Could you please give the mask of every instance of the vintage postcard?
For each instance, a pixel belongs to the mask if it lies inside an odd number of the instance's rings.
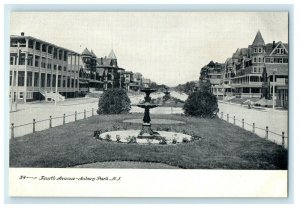
[[[289,99],[289,12],[87,12],[36,12],[11,12],[10,17],[8,74],[9,78],[9,142],[9,196],[14,197],[38,196],[43,197],[282,197],[288,197],[288,160],[289,142],[288,121]]]

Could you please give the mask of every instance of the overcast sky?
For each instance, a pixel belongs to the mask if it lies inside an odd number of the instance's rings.
[[[126,12],[83,12],[79,13],[65,12],[19,12],[11,14],[10,35],[16,35],[25,31],[25,35],[29,35],[81,53],[85,47],[92,49],[98,57],[108,56],[112,47],[118,59],[118,66],[134,72],[141,72],[144,76],[158,83],[172,86],[194,80],[198,80],[200,69],[210,61],[224,62],[238,48],[248,47],[253,41],[258,30],[260,30],[266,43],[274,41],[288,42],[288,13],[255,13],[245,12],[241,13],[201,12],[180,12],[174,13],[162,12],[156,13],[150,12],[142,13],[134,12],[130,13]]]

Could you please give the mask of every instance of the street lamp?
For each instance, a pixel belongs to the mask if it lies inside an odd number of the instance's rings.
[[[277,69],[275,68],[273,72],[273,94],[272,99],[273,97],[273,110],[275,110],[275,76]]]

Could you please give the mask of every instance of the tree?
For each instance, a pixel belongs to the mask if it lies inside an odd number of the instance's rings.
[[[209,91],[205,91],[199,90],[200,91],[193,92],[188,98],[185,102],[184,107],[183,105],[184,113],[187,115],[196,116],[207,117],[211,117],[215,115],[218,111],[218,104],[216,96],[215,96],[211,93]]]
[[[130,104],[131,102],[128,96],[126,91],[123,89],[116,88],[114,89],[110,89],[106,91],[100,96],[98,104],[98,108],[97,113],[100,114],[114,114],[127,113],[129,112],[131,108]]]

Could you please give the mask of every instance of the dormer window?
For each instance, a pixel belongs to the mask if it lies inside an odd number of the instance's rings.
[[[278,48],[277,51],[278,54],[284,54],[284,49],[282,48]]]

